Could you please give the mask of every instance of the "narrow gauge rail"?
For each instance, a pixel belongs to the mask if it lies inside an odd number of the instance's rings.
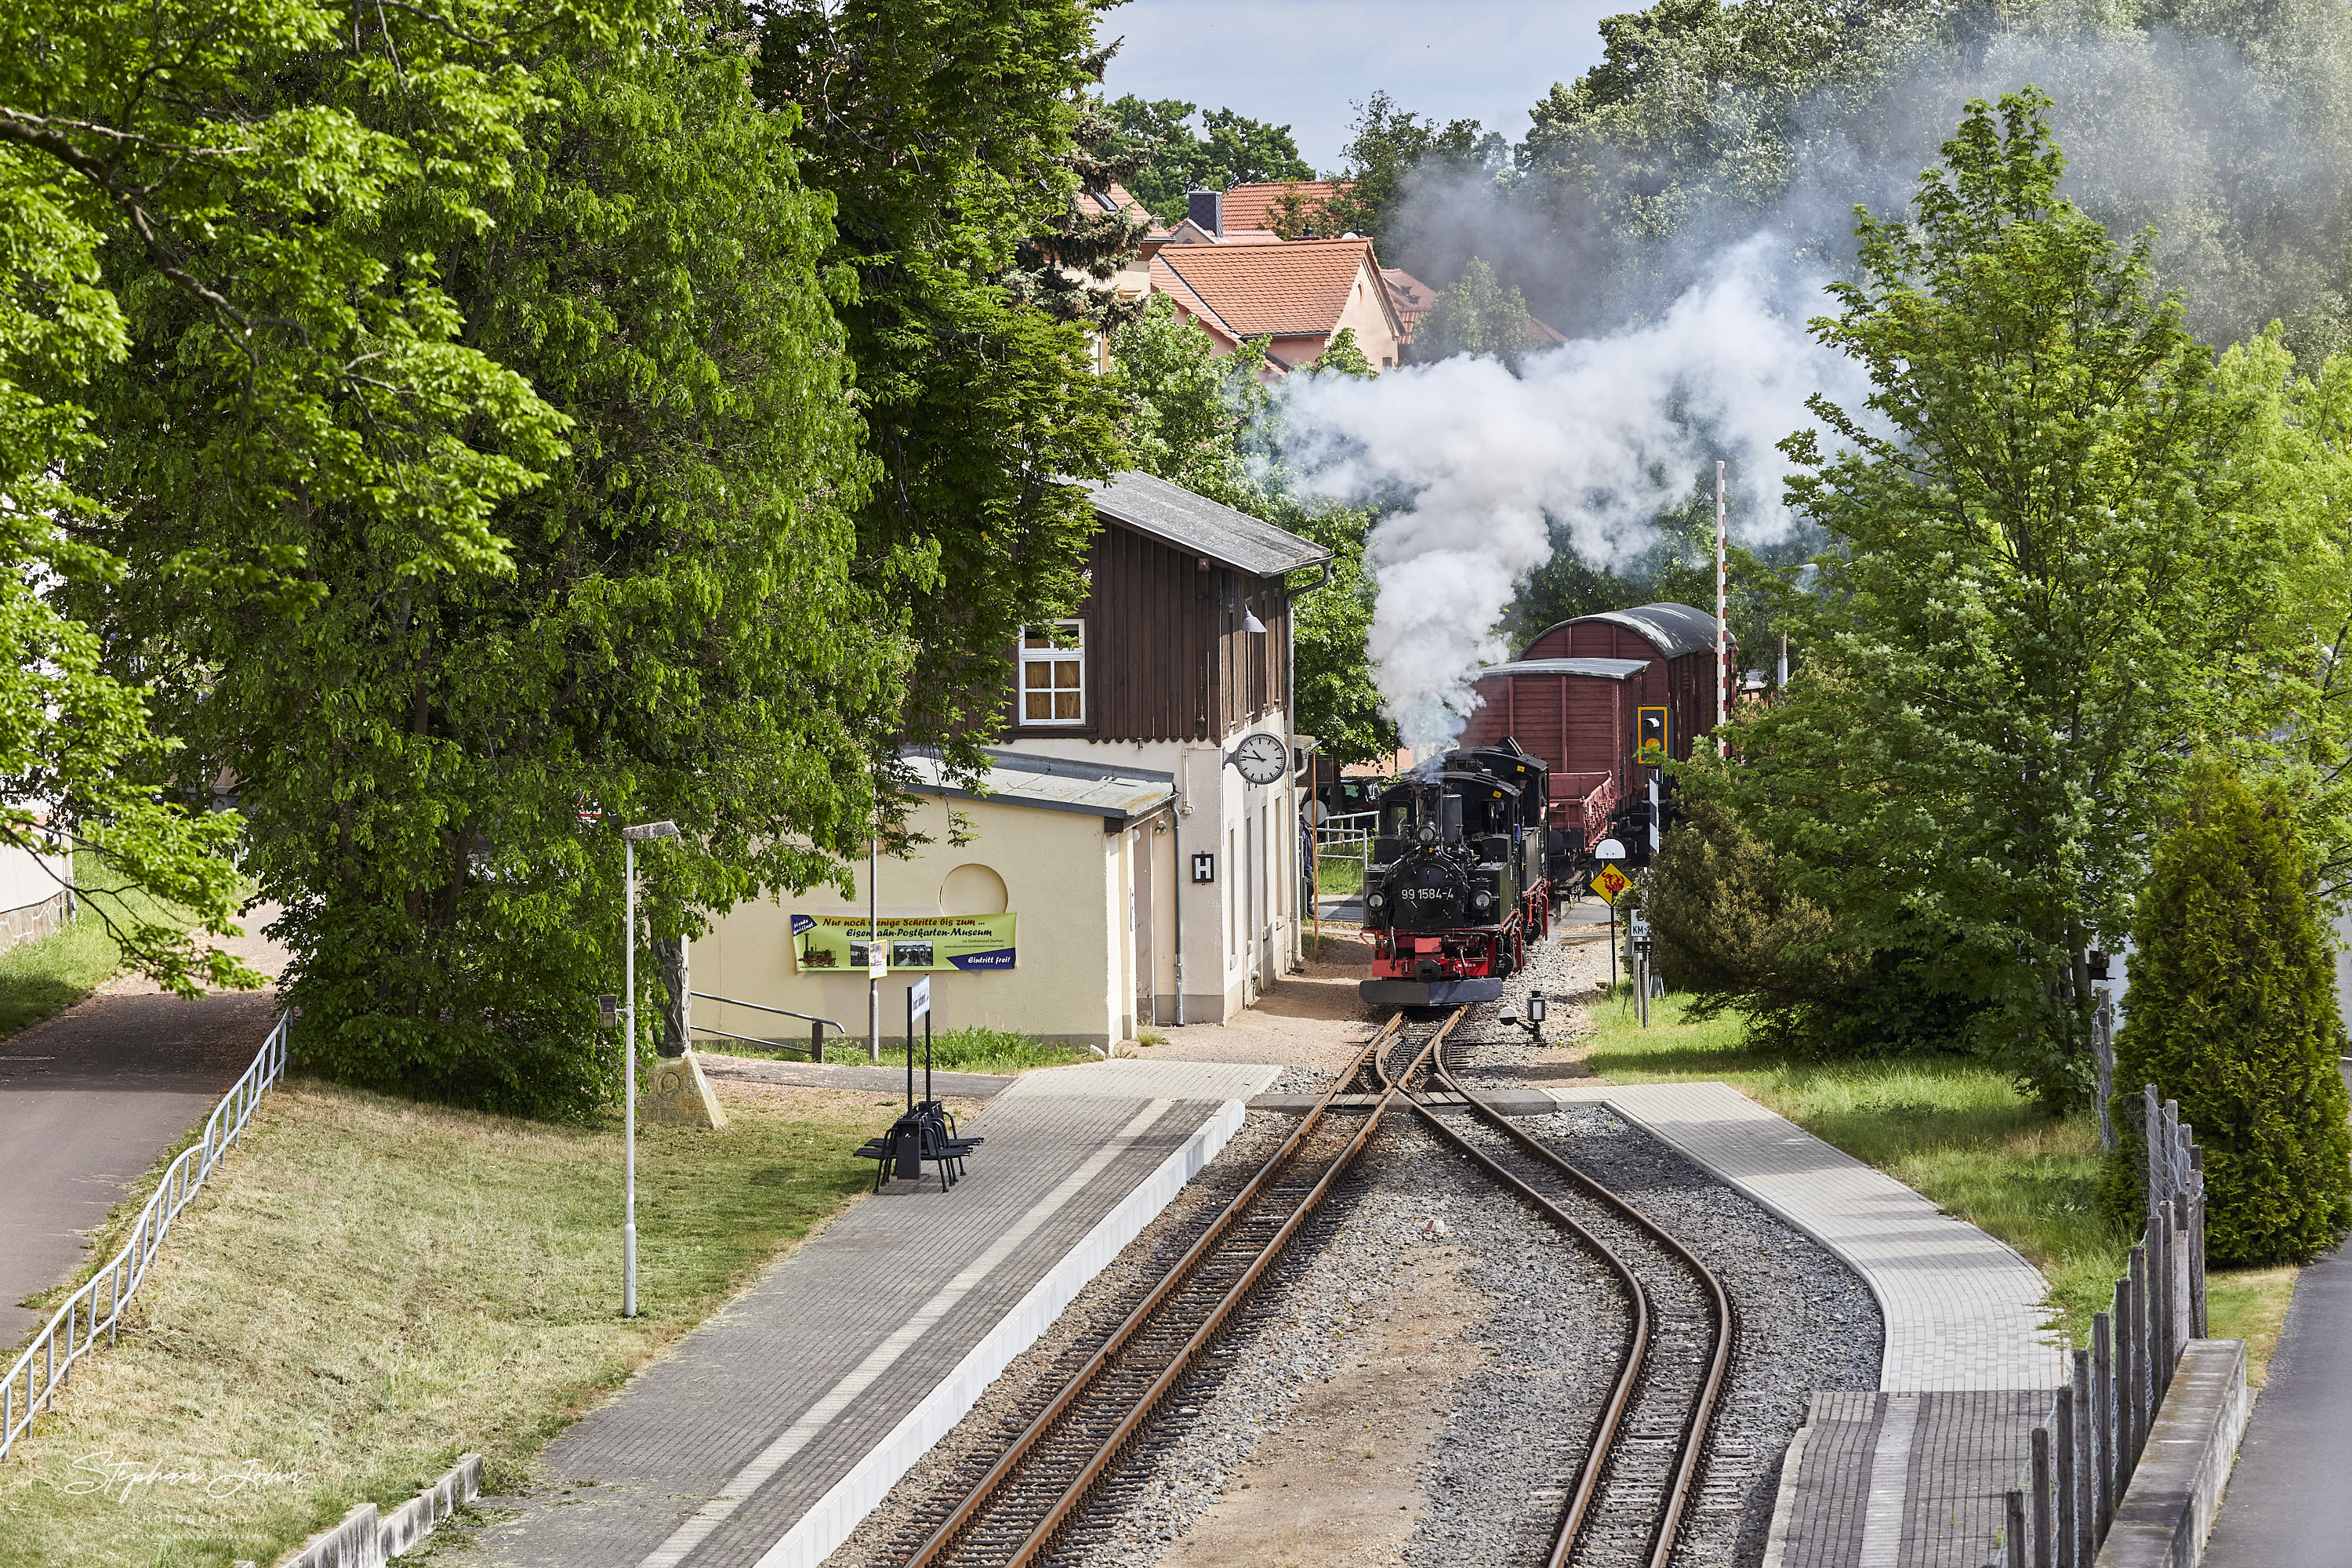
[[[1496,1180],[1596,1252],[1627,1300],[1631,1326],[1618,1375],[1557,1529],[1546,1568],[1665,1568],[1671,1560],[1727,1369],[1734,1326],[1728,1299],[1716,1276],[1681,1243],[1618,1194],[1521,1130],[1454,1076],[1441,1038],[1428,1058],[1434,1079],[1473,1110],[1475,1131],[1469,1135],[1416,1098],[1413,1106],[1438,1136],[1459,1149]]]
[[[1457,1008],[1440,1024],[1391,1021],[1187,1253],[998,1458],[907,1561],[908,1568],[1021,1567],[1043,1557],[1170,1393],[1181,1384],[1371,1137],[1384,1110],[1406,1100],[1402,1085],[1429,1062],[1466,1011]],[[1328,1113],[1339,1094],[1370,1092],[1380,1096],[1361,1120]]]

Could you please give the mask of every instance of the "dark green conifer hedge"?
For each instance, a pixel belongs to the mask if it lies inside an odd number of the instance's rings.
[[[2128,973],[2127,1020],[2117,1035],[2114,1113],[2121,1144],[2111,1169],[2106,1198],[2116,1217],[2136,1227],[2143,1209],[2142,1085],[2177,1100],[2205,1151],[2210,1258],[2246,1266],[2307,1260],[2352,1229],[2352,1134],[2338,1060],[2345,1049],[2329,937],[2315,897],[2316,872],[2281,790],[2273,783],[2257,795],[2225,764],[2208,758],[2193,764],[2177,816],[2156,846],[2152,875],[2138,902]]]

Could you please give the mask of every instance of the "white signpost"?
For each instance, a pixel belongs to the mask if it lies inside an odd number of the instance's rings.
[[[1603,861],[1621,861],[1627,858],[1627,851],[1620,840],[1612,837],[1604,838],[1593,850],[1595,858]]]
[[[912,984],[909,991],[909,1017],[927,1017],[930,1012],[929,975],[926,974]]]

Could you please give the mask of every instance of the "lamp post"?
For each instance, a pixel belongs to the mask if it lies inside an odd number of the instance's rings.
[[[623,1316],[636,1317],[636,1228],[635,1221],[635,1049],[637,1001],[634,980],[635,930],[635,846],[637,841],[679,837],[679,830],[674,822],[665,820],[625,827],[625,989],[626,1022],[624,1037],[625,1133],[625,1222],[623,1237]]]

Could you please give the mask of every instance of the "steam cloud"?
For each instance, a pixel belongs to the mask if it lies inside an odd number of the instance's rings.
[[[1509,657],[1494,630],[1521,583],[1551,555],[1556,523],[1590,565],[1621,566],[1648,549],[1655,514],[1681,501],[1703,461],[1724,455],[1748,500],[1744,541],[1767,544],[1785,531],[1778,439],[1812,423],[1804,398],[1821,389],[1857,414],[1865,393],[1852,364],[1811,342],[1801,323],[1823,310],[1822,274],[1850,266],[1853,205],[1899,212],[1968,100],[2037,83],[2054,99],[2053,128],[2070,160],[2063,189],[2118,236],[2155,225],[2161,280],[2185,290],[2192,329],[2217,342],[2245,336],[2279,314],[2335,314],[2315,330],[2352,333],[2352,303],[2319,285],[2339,269],[2352,201],[2352,165],[2317,144],[2334,133],[2295,100],[2324,66],[2289,64],[2264,77],[2228,41],[2163,31],[2082,36],[2063,27],[2054,35],[2008,32],[1969,62],[1931,55],[1859,100],[1840,88],[1801,106],[1784,153],[1794,165],[1784,191],[1760,206],[1735,190],[1697,198],[1669,247],[1614,237],[1601,192],[1564,222],[1538,204],[1511,203],[1483,178],[1416,177],[1396,225],[1407,266],[1442,281],[1476,254],[1524,288],[1538,316],[1590,335],[1526,360],[1517,377],[1492,361],[1459,359],[1391,372],[1373,383],[1303,376],[1287,384],[1284,453],[1312,491],[1393,506],[1369,543],[1377,596],[1370,648],[1384,704],[1405,742],[1423,758],[1452,745],[1475,700],[1471,684],[1480,666]]]
[[[1476,701],[1471,684],[1479,668],[1509,657],[1494,629],[1521,582],[1552,554],[1555,522],[1588,563],[1617,564],[1649,547],[1654,516],[1685,499],[1703,458],[1727,451],[1751,500],[1750,537],[1786,528],[1778,501],[1786,465],[1774,444],[1812,422],[1804,402],[1815,390],[1847,391],[1847,362],[1812,342],[1794,305],[1819,298],[1814,289],[1776,303],[1760,238],[1738,248],[1647,326],[1559,345],[1525,359],[1517,376],[1494,360],[1462,357],[1392,371],[1373,381],[1299,377],[1285,405],[1286,453],[1313,491],[1350,500],[1410,497],[1376,526],[1367,547],[1377,591],[1369,649],[1384,709],[1421,758],[1449,748]]]

